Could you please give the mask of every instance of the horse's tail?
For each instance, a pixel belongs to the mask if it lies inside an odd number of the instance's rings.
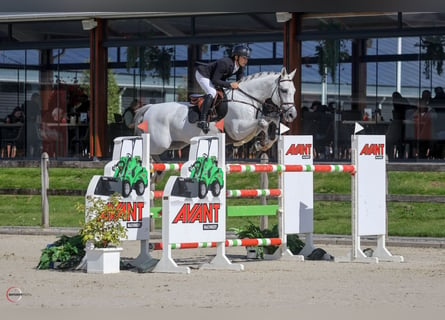
[[[141,129],[138,128],[138,125],[143,122],[145,113],[149,108],[151,105],[152,104],[147,104],[136,110],[133,121],[135,125],[134,126],[134,133],[135,135],[139,135],[142,133],[143,133]]]

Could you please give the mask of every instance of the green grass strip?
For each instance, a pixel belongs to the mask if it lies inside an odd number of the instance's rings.
[[[257,216],[272,216],[276,215],[276,212],[278,208],[278,205],[251,205],[247,206],[227,206],[227,216],[232,217]],[[162,208],[160,207],[151,207],[150,212],[152,213],[152,217],[156,219],[160,218],[159,214]]]
[[[276,215],[276,212],[278,208],[278,205],[250,205],[248,206],[228,206],[227,209],[227,216],[231,217],[250,216],[264,216],[268,215],[272,216]]]

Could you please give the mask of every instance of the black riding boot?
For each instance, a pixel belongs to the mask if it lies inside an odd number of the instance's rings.
[[[205,134],[207,134],[209,130],[209,125],[207,121],[208,115],[208,113],[213,101],[213,99],[212,95],[208,94],[207,94],[204,99],[201,109],[200,119],[197,125],[198,127],[202,129]]]

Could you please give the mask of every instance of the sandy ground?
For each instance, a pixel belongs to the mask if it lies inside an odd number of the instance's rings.
[[[244,271],[204,270],[198,268],[200,264],[210,261],[215,253],[215,248],[199,249],[173,250],[173,257],[179,265],[186,265],[192,267],[191,274],[149,273],[139,273],[132,271],[122,271],[118,274],[107,275],[35,269],[40,257],[41,249],[56,240],[56,236],[10,235],[0,235],[0,298],[0,309],[4,312],[71,310],[101,309],[112,310],[141,310],[153,313],[164,311],[182,313],[185,309],[196,314],[203,313],[222,314],[226,312],[246,312],[251,309],[260,318],[270,312],[272,316],[277,311],[313,315],[321,314],[332,315],[332,310],[353,312],[374,317],[388,312],[412,315],[438,314],[445,312],[445,249],[397,247],[389,248],[393,255],[403,255],[405,262],[354,263],[346,262],[277,260],[273,261],[247,260],[245,247],[226,248],[227,257],[233,262],[244,264]],[[122,257],[137,257],[139,250],[139,242],[129,241],[124,243]],[[338,245],[322,245],[324,249],[334,256],[344,256],[350,251],[350,246]],[[13,286],[19,288],[24,295],[18,303],[12,303],[6,299],[6,291]],[[152,256],[159,259],[162,251],[153,251]]]

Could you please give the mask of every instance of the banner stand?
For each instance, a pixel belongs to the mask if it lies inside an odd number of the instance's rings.
[[[197,242],[216,243],[216,254],[212,261],[201,265],[199,269],[224,269],[241,271],[245,269],[243,264],[232,264],[226,256],[225,252],[226,230],[226,195],[225,134],[218,134],[218,136],[196,137],[191,140],[189,156],[189,160],[181,167],[181,176],[170,176],[165,186],[162,201],[162,239],[163,251],[161,259],[152,272],[185,273],[190,273],[190,267],[178,266],[171,256],[172,245],[176,243]]]
[[[386,172],[385,135],[354,135],[351,137],[352,147],[351,156],[352,162],[356,167],[356,172],[352,179],[351,192],[352,198],[351,202],[352,216],[351,220],[352,228],[352,250],[346,257],[336,258],[335,261],[340,262],[352,262],[377,263],[380,261],[403,262],[404,258],[401,256],[393,256],[386,247],[387,219],[386,196],[387,185]],[[370,249],[367,255],[361,248],[360,240],[362,236],[376,237],[377,243],[375,250]]]

